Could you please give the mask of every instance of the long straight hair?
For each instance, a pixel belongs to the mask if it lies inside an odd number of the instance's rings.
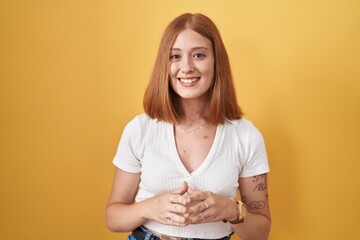
[[[170,84],[170,58],[171,48],[180,32],[186,29],[190,29],[198,33],[208,39],[212,44],[215,61],[214,75],[214,79],[208,93],[210,102],[209,117],[209,122],[216,125],[222,124],[227,120],[241,119],[242,113],[237,101],[236,94],[233,82],[228,56],[219,32],[216,26],[209,18],[202,14],[194,14],[186,13],[177,17],[168,25],[163,34],[160,44],[152,74],[147,88],[145,92],[143,104],[145,113],[150,117],[158,120],[176,124],[182,116],[182,110],[179,103],[179,97],[173,90]]]

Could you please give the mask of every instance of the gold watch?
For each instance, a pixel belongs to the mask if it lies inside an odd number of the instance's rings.
[[[235,202],[237,203],[237,219],[233,221],[229,221],[229,223],[233,224],[237,224],[242,223],[244,222],[247,216],[247,211],[245,203],[244,203],[240,201]]]

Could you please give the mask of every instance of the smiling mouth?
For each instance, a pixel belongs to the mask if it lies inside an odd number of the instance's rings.
[[[193,78],[178,78],[179,81],[184,84],[191,84],[199,80],[200,78],[201,77],[197,77]]]

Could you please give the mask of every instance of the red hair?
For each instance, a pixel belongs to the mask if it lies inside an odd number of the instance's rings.
[[[208,39],[212,44],[215,61],[214,74],[214,80],[212,85],[209,90],[210,112],[209,117],[209,122],[216,125],[222,124],[227,120],[241,119],[242,113],[238,105],[230,67],[229,59],[224,45],[219,32],[215,24],[207,16],[200,14],[194,14],[186,13],[177,17],[167,26],[162,37],[150,81],[145,93],[143,103],[145,112],[149,117],[176,124],[182,116],[182,110],[179,104],[179,96],[175,93],[170,85],[170,75],[169,71],[171,48],[175,41],[179,33],[188,28],[198,33]]]

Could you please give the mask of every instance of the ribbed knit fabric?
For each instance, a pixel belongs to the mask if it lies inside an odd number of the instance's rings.
[[[136,202],[161,194],[174,191],[180,187],[183,181],[187,181],[191,188],[201,191],[210,191],[234,200],[237,194],[239,177],[248,177],[269,172],[267,157],[264,142],[261,134],[250,121],[243,118],[239,120],[229,121],[217,127],[215,138],[208,155],[198,169],[189,173],[182,163],[177,151],[176,146],[173,125],[162,121],[151,119],[146,114],[141,114],[128,123],[124,130],[113,162],[115,166],[125,171],[135,173],[141,172],[139,190],[136,198]],[[232,231],[230,223],[216,222],[177,227],[161,224],[150,219],[144,226],[162,234],[187,238],[219,238],[229,235]]]

